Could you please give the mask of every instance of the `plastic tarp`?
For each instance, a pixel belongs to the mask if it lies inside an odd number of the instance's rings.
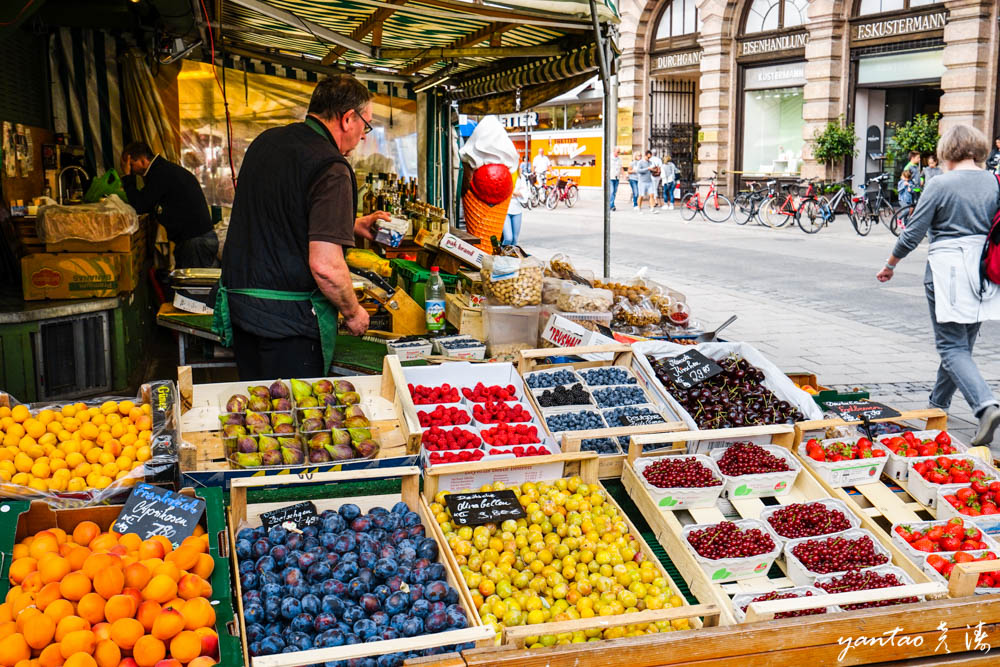
[[[46,243],[56,243],[70,239],[97,242],[110,240],[119,236],[136,232],[139,228],[137,211],[113,194],[96,203],[69,206],[55,205],[48,205],[40,207],[36,224],[36,231],[40,240]]]

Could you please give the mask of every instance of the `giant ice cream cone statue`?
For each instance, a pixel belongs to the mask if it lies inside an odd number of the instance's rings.
[[[492,253],[491,236],[501,237],[504,223],[513,192],[513,185],[519,158],[516,148],[496,116],[490,115],[481,120],[460,152],[465,167],[462,188],[462,198],[468,232],[480,238],[479,246],[484,252]]]

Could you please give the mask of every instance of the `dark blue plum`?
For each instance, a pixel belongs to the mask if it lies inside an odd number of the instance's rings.
[[[350,524],[351,529],[358,533],[365,532],[371,529],[372,525],[369,518],[362,516],[352,520]]]
[[[264,602],[265,617],[268,622],[275,621],[281,617],[281,600],[278,598],[266,598]]]
[[[337,622],[337,627],[345,636],[351,633],[352,629],[351,625],[346,622],[342,620]]]
[[[274,571],[275,567],[275,560],[269,555],[265,555],[256,560],[254,567],[254,571],[258,573],[269,572]]]
[[[237,541],[243,541],[252,542],[257,538],[252,528],[245,528],[238,531],[237,536]]]
[[[239,560],[244,560],[252,558],[252,543],[246,539],[238,539],[236,543],[236,552]]]
[[[370,615],[369,618],[377,625],[382,629],[388,627],[390,617],[385,611],[379,610]]]
[[[245,629],[246,637],[248,642],[255,642],[260,640],[265,634],[263,626],[258,623],[249,623]]]
[[[390,627],[383,629],[382,634],[382,638],[386,640],[393,639],[397,639],[402,637],[399,631]]]
[[[302,613],[302,608],[300,599],[293,597],[287,597],[282,599],[281,604],[281,615],[285,620],[290,620]]]
[[[284,583],[279,576],[278,573],[272,572],[265,572],[260,575],[260,582],[262,586],[268,584],[276,584],[280,585]]]
[[[424,631],[424,625],[423,620],[418,617],[411,616],[406,619],[401,630],[404,637],[413,637],[422,634]]]
[[[311,525],[303,528],[302,531],[302,535],[307,538],[310,537],[315,537],[318,535],[319,529],[316,525]]]
[[[313,629],[314,617],[312,614],[306,613],[300,613],[292,619],[289,625],[291,630],[299,632],[308,632]]]
[[[382,608],[379,599],[374,595],[370,593],[366,593],[361,596],[359,600],[359,605],[369,616]]]
[[[259,590],[248,590],[243,592],[243,601],[245,605],[252,602],[262,603],[263,597]]]
[[[295,647],[296,650],[308,650],[313,648],[313,641],[310,627],[310,632],[291,632],[286,638],[287,647]]]
[[[343,517],[338,514],[332,514],[329,516],[324,518],[321,523],[322,530],[326,532],[338,533],[344,530],[346,523]]]
[[[431,563],[426,569],[430,578],[433,580],[443,580],[446,576],[446,571],[444,565],[441,563]]]
[[[311,593],[301,598],[301,603],[303,612],[314,615],[318,614],[321,610],[321,599],[316,595]]]
[[[362,577],[355,577],[348,582],[348,595],[352,598],[356,600],[360,599],[362,595],[370,592],[370,586]]]
[[[341,616],[344,621],[351,624],[366,617],[364,610],[360,607],[356,605],[350,605],[345,608]]]
[[[322,582],[312,583],[309,587],[311,596],[312,594],[320,598],[325,594]]]
[[[390,627],[398,632],[402,633],[402,628],[408,617],[406,613],[399,613],[391,615],[390,622]]]
[[[385,654],[377,657],[376,662],[376,667],[400,667],[404,664],[404,659],[402,655],[398,653],[393,653],[389,654]]]
[[[321,613],[314,618],[313,630],[318,633],[323,633],[335,627],[336,623],[336,619],[332,614],[326,613]]]
[[[297,646],[286,645],[284,649],[282,649],[281,653],[285,654],[286,653],[296,653],[300,651],[300,650]]]
[[[285,647],[285,643],[281,636],[274,635],[270,635],[260,641],[259,651],[259,655],[267,655],[280,654]]]
[[[282,586],[278,584],[270,583],[261,586],[260,590],[264,597],[271,597],[280,596],[282,591]]]
[[[294,567],[288,567],[282,573],[283,584],[291,586],[300,584],[304,582],[303,572],[301,569]]]
[[[392,592],[399,591],[403,583],[403,581],[401,577],[397,575],[386,580],[386,584]]]
[[[390,588],[386,584],[382,584],[375,587],[372,592],[378,597],[380,603],[384,603],[385,601],[392,592]]]
[[[347,633],[345,636],[345,640],[346,644],[351,645],[361,643],[361,639],[355,634],[351,633]]]
[[[409,511],[403,517],[403,526],[409,528],[417,525],[421,525],[421,519],[419,515],[415,512]]]
[[[424,627],[428,633],[435,633],[443,631],[448,628],[449,624],[447,613],[442,611],[429,614],[424,621]]]
[[[358,554],[352,550],[352,551],[342,554],[340,563],[345,563],[357,566],[358,560]],[[351,533],[347,533],[348,536],[352,535]]]
[[[414,584],[409,587],[408,596],[411,604],[416,601],[422,599],[424,596],[424,589],[423,585],[419,584]]]
[[[426,567],[421,567],[417,566],[412,569],[408,580],[412,584],[416,585],[425,584],[432,580]]]
[[[357,576],[369,586],[369,589],[376,584],[374,575],[370,569],[363,567],[359,569]]]
[[[378,636],[380,631],[375,623],[369,619],[363,619],[354,623],[353,628],[354,633],[356,634],[366,641],[370,638]]]
[[[321,582],[329,579],[333,570],[327,562],[316,562],[307,569],[306,574],[306,578],[311,582]]]
[[[369,550],[362,550],[359,555],[358,562],[359,567],[362,568],[373,569],[378,559],[377,554]]]
[[[338,534],[338,537],[333,546],[333,551],[340,554],[345,554],[354,551],[356,544],[356,540],[350,531],[346,531]]]
[[[352,503],[346,503],[338,509],[338,511],[341,517],[347,522],[351,521],[361,515],[360,507]]]
[[[384,529],[387,519],[388,515],[380,513],[371,513],[370,519],[371,529]]]
[[[333,551],[333,547],[337,540],[337,535],[329,532],[322,532],[318,537],[321,546],[328,551]]]
[[[452,604],[448,606],[446,614],[448,619],[448,623],[451,629],[463,629],[468,626],[468,618],[463,608],[457,604]]]
[[[259,539],[254,542],[252,546],[252,556],[255,558],[263,557],[269,553],[271,545],[266,539]]]
[[[426,530],[423,524],[419,524],[407,528],[408,533],[411,538],[424,537],[426,536]]]
[[[420,541],[417,551],[417,555],[421,558],[425,558],[433,562],[437,561],[439,553],[438,543],[433,538],[427,538]]]
[[[343,599],[337,596],[331,595],[325,595],[321,601],[321,612],[331,614],[339,617],[342,613],[345,606]]]
[[[396,559],[396,547],[392,545],[382,545],[379,551],[378,555],[380,559]]]
[[[251,656],[256,656],[261,655],[260,650],[260,640],[255,642],[249,642],[248,649]]]
[[[254,571],[254,559],[248,560],[242,560],[239,564],[239,573],[241,574]]]
[[[391,514],[400,515],[404,515],[411,510],[405,501],[399,501],[394,504],[390,511]]]
[[[282,635],[284,631],[284,623],[280,620],[269,622],[264,626],[265,636],[270,635]]]
[[[244,590],[253,590],[258,588],[259,584],[259,580],[257,574],[253,572],[248,572],[240,574],[240,581],[241,585]]]
[[[340,595],[338,596],[346,595],[346,583],[332,578],[325,580],[322,584],[324,595]]]
[[[316,555],[314,553],[304,552],[298,557],[297,562],[298,568],[302,570],[306,570],[318,560]]]
[[[459,596],[457,590],[449,585],[445,600],[446,604],[451,605],[457,604],[459,600]]]
[[[331,567],[335,567],[339,562],[341,558],[340,554],[336,554],[338,553],[331,551],[326,554],[326,561]]]
[[[376,544],[381,545],[387,542],[387,537],[389,533],[384,529],[375,528],[369,531],[368,535]]]
[[[314,643],[316,648],[326,648],[342,646],[345,644],[345,633],[337,629],[328,629],[317,636]]]
[[[315,536],[307,536],[303,538],[302,544],[300,548],[303,551],[308,551],[315,548],[319,546],[319,542],[318,537],[314,535]]]
[[[244,605],[244,617],[248,624],[260,624],[264,622],[265,618],[265,611],[264,606],[257,602],[251,602],[248,604]]]
[[[404,581],[408,583],[413,583],[412,572],[413,568],[410,564],[406,562],[402,562],[399,567],[398,576]]]
[[[284,586],[284,595],[287,597],[293,597],[300,600],[310,593],[309,585],[302,583],[291,586]]]
[[[405,612],[409,606],[409,595],[398,590],[387,598],[384,605],[385,611],[391,616]]]
[[[380,558],[374,564],[373,571],[375,576],[383,580],[388,579],[397,574],[399,565],[396,561],[391,558]]]
[[[286,538],[284,544],[290,551],[294,551],[300,549],[302,542],[303,538],[300,534],[296,533],[290,533]]]
[[[286,545],[276,545],[270,550],[269,554],[274,560],[276,566],[280,567],[284,565],[288,552]]]
[[[284,544],[289,533],[287,529],[280,527],[275,527],[268,530],[267,539],[274,545]]]
[[[416,550],[410,546],[399,546],[397,549],[397,560],[402,563],[413,563],[417,558]]]
[[[318,544],[307,549],[307,552],[314,554],[319,561],[324,560],[328,552],[326,548],[319,544]]]
[[[418,599],[413,602],[408,613],[425,619],[431,612],[431,603],[424,599]]]
[[[443,581],[438,580],[436,581],[432,581],[424,587],[424,596],[431,602],[445,601],[444,600],[447,594],[448,585]]]
[[[442,612],[446,611],[447,606],[445,602],[441,601],[431,603],[431,609],[432,613],[438,612]]]
[[[333,578],[346,584],[348,582],[355,577],[355,575],[350,565],[342,562],[332,570],[331,575]]]
[[[408,539],[409,536],[405,528],[401,528],[392,532],[390,538],[393,544],[399,545],[403,540]]]

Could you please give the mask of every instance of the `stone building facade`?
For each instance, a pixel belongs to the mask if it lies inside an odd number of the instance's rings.
[[[896,123],[905,122],[918,113],[940,113],[942,130],[952,123],[970,123],[992,137],[1000,136],[998,93],[998,0],[647,0],[623,0],[621,34],[622,57],[619,75],[620,122],[631,122],[631,146],[636,150],[648,148],[681,156],[692,178],[704,179],[718,171],[722,183],[733,189],[743,173],[832,178],[855,173],[855,181],[890,167],[880,158]],[[859,154],[853,163],[834,168],[821,165],[813,159],[809,142],[817,130],[842,117],[856,124]],[[628,143],[628,133],[619,129],[619,145]]]

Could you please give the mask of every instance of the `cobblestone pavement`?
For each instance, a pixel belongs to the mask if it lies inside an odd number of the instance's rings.
[[[845,215],[815,235],[806,235],[796,227],[774,230],[756,225],[714,224],[697,218],[686,224],[676,210],[652,214],[632,211],[620,190],[617,211],[612,214],[612,278],[626,280],[646,266],[647,275],[686,294],[695,317],[710,328],[734,313],[740,317],[726,332],[726,337],[751,343],[785,371],[810,370],[824,386],[869,388],[873,398],[902,409],[925,407],[938,365],[923,288],[926,242],[902,262],[893,280],[883,286],[873,278],[892,249],[895,238],[882,226],[866,237],[857,236]],[[559,252],[568,254],[579,268],[602,273],[603,225],[599,202],[583,200],[573,209],[525,211],[520,243],[530,251],[545,258]],[[1000,323],[986,323],[977,344],[976,359],[985,378],[1000,393]],[[972,436],[975,420],[961,395],[956,396],[950,412],[952,428],[967,438]]]

